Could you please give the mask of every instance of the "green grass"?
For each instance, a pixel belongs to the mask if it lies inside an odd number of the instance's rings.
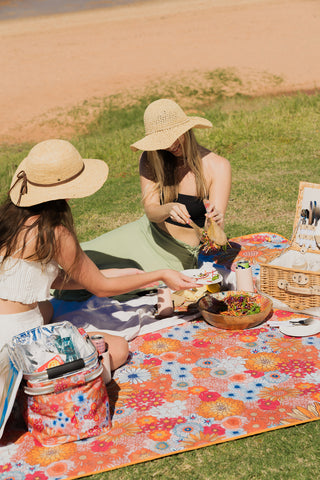
[[[171,456],[150,462],[139,464],[100,474],[86,477],[91,480],[182,480],[311,480],[319,478],[320,472],[320,463],[318,457],[317,437],[320,432],[320,421],[287,428],[237,440]]]
[[[103,188],[92,197],[71,202],[80,240],[85,240],[139,217],[142,213],[138,172],[138,154],[131,151],[128,145],[143,136],[143,111],[150,101],[161,96],[175,98],[188,113],[201,115],[211,120],[214,126],[211,130],[196,131],[198,141],[231,161],[233,174],[232,191],[226,219],[226,233],[231,237],[262,231],[276,232],[290,238],[292,231],[299,181],[320,182],[320,94],[306,95],[302,93],[288,96],[254,98],[240,92],[243,84],[231,71],[208,72],[206,85],[170,84],[157,86],[140,96],[133,96],[128,99],[116,97],[105,100],[96,111],[99,115],[86,127],[86,131],[70,139],[84,157],[105,159],[110,167],[109,178]],[[278,430],[181,454],[88,477],[93,480],[193,479],[231,480],[240,478],[254,480],[275,479],[284,480],[317,478],[320,473],[318,451],[319,421]],[[14,169],[30,149],[31,144],[17,145],[1,145],[0,150],[0,173],[1,201],[5,198]],[[83,105],[82,117],[86,117],[87,105]],[[281,79],[275,78],[272,82],[279,83]]]

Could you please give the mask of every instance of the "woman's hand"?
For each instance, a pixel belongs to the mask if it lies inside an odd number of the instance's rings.
[[[167,206],[169,210],[168,215],[169,218],[174,221],[183,224],[188,224],[190,219],[190,215],[185,205],[179,203],[173,202],[166,205]]]
[[[170,289],[175,291],[182,290],[186,290],[199,287],[202,285],[197,284],[194,279],[184,274],[174,270],[164,270],[164,274],[163,274],[162,278],[164,282]]]
[[[223,213],[216,208],[209,200],[204,200],[204,204],[206,209],[206,217],[208,218],[212,218],[219,226],[223,228],[224,226],[224,217]]]

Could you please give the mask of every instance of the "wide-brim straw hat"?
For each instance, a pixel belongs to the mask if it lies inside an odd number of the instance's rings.
[[[169,99],[160,99],[151,103],[146,109],[144,115],[145,137],[130,146],[133,151],[137,150],[152,151],[165,149],[170,147],[179,137],[192,128],[208,128],[212,127],[212,123],[208,120],[204,118],[195,116],[187,116],[180,106],[175,102]]]
[[[44,202],[61,199],[81,198],[91,195],[101,188],[108,176],[108,166],[104,161],[96,159],[83,159],[75,147],[68,141],[57,139],[51,139],[39,143],[32,148],[28,155],[19,165],[13,177],[9,193],[12,201],[16,206],[25,207],[36,205]]]

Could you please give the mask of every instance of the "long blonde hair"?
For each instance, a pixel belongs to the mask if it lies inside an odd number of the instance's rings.
[[[179,187],[179,182],[176,169],[177,163],[177,159],[173,154],[166,150],[159,150],[155,151],[150,151],[146,152],[148,165],[150,168],[150,173],[155,184],[155,189],[158,190],[161,203],[166,203],[171,202],[177,198]],[[199,145],[191,128],[184,135],[184,145],[181,143],[185,163],[189,168],[195,177],[197,197],[201,199],[206,198],[208,192],[206,186],[202,166],[201,157],[199,151]],[[144,197],[150,192],[143,192]]]

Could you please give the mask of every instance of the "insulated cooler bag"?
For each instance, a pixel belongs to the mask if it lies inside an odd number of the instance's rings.
[[[68,322],[62,322],[47,325],[26,331],[14,337],[8,346],[9,355],[17,370],[22,370],[23,376],[24,408],[24,417],[29,431],[43,446],[51,446],[99,435],[109,430],[111,425],[108,394],[102,375],[103,368],[100,362],[96,348],[92,343],[88,335],[82,335],[77,328]]]

